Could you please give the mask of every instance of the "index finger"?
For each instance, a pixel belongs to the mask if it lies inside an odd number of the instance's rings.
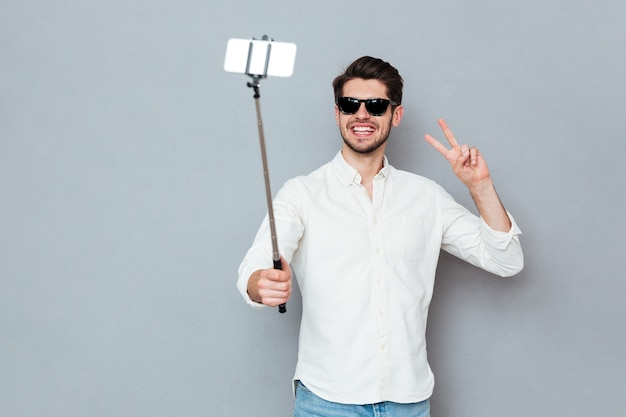
[[[436,139],[432,136],[428,134],[425,134],[425,139],[440,153],[445,156],[447,155],[448,149]]]
[[[453,148],[459,148],[459,146],[452,132],[443,118],[440,118],[438,122],[440,127],[442,130],[446,138],[450,144]]]

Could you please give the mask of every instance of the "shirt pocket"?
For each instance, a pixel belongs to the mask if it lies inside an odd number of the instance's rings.
[[[425,255],[428,238],[427,233],[425,229],[423,220],[418,218],[400,217],[387,218],[383,226],[383,239],[385,251],[389,254],[400,256],[404,259],[410,261],[420,261]]]

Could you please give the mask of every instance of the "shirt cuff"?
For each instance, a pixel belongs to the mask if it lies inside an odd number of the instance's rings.
[[[507,215],[511,223],[511,229],[507,232],[498,231],[493,229],[486,223],[482,217],[480,218],[481,222],[481,232],[486,243],[499,250],[505,250],[515,236],[523,234],[521,230],[516,223],[512,215],[507,211]]]

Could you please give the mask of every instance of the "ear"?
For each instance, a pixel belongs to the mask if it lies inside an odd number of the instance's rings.
[[[340,114],[339,109],[337,105],[335,105],[335,113],[336,123],[338,127],[340,124],[339,120]]]
[[[402,105],[398,105],[394,110],[394,112],[392,116],[392,126],[397,127],[400,123],[402,119],[404,111],[404,109]]]

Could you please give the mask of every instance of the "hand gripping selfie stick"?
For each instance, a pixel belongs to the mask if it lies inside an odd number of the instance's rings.
[[[247,83],[247,87],[253,88],[255,104],[264,176],[268,215],[271,235],[273,265],[274,269],[283,269],[278,248],[270,182],[263,126],[260,105],[260,80],[270,75],[281,76],[290,76],[293,71],[293,66],[295,58],[295,44],[273,42],[265,35],[262,40],[250,40],[232,39],[228,42],[225,64],[225,71],[243,73],[252,77],[252,81]],[[286,313],[286,304],[279,305],[279,313]]]

